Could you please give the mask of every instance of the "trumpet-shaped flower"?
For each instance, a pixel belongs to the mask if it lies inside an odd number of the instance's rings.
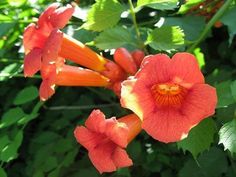
[[[138,115],[143,122],[142,127],[146,132],[154,138],[165,143],[178,141],[186,137],[191,128],[197,125],[202,120],[214,114],[217,98],[215,88],[205,84],[204,78],[201,72],[194,56],[188,53],[177,53],[170,59],[166,54],[159,54],[146,57],[142,63],[141,68],[134,77],[127,80],[122,83],[121,96],[121,104],[125,107],[131,110]]]
[[[128,115],[117,120],[114,117],[106,120],[104,114],[98,110],[94,110],[86,121],[85,124],[86,127],[82,126],[79,126],[75,129],[74,134],[78,142],[84,146],[88,150],[90,159],[93,164],[100,173],[106,172],[110,172],[114,171],[118,168],[127,167],[132,165],[132,161],[129,157],[124,148],[128,145],[128,144],[141,130],[141,123],[139,118],[135,114]]]

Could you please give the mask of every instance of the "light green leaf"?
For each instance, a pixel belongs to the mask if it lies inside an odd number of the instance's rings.
[[[232,153],[236,153],[236,119],[231,120],[233,121],[227,123],[222,126],[219,132],[219,145],[221,142],[224,146],[224,149],[227,150],[228,150]]]
[[[8,127],[9,126],[17,122],[17,121],[25,116],[25,114],[21,108],[19,107],[15,107],[17,108],[13,108],[9,110],[5,113],[3,115],[1,119],[0,128]]]
[[[22,65],[23,64],[12,63],[14,64],[11,64],[5,67],[5,69],[4,67],[2,71],[0,71],[0,81],[3,81],[8,79],[13,76],[13,75],[18,73],[19,72]]]
[[[163,27],[153,30],[148,36],[148,38],[146,44],[149,44],[153,49],[162,51],[163,50],[173,50],[181,47],[184,43],[184,36],[185,36],[181,28],[177,26],[163,26]]]
[[[92,7],[88,13],[87,19],[86,23],[81,26],[85,28],[85,29],[97,31],[101,31],[105,29],[109,28],[117,24],[120,19],[121,14],[123,11],[123,6],[116,0],[96,0],[96,2]]]
[[[206,1],[204,0],[189,0],[184,4],[183,4],[179,10],[178,14],[179,13],[182,14],[186,13],[189,9],[201,3],[202,2]]]
[[[38,90],[37,88],[33,86],[28,86],[30,87],[27,87],[20,91],[17,95],[14,100],[14,104],[16,105],[20,105],[31,101],[38,97]]]
[[[7,0],[10,5],[13,6],[18,7],[24,4],[25,2],[26,4],[26,0]]]
[[[187,15],[189,16],[177,17],[169,17],[165,18],[164,24],[162,25],[167,26],[178,26],[182,29],[183,29],[185,35],[185,39],[189,41],[192,41],[197,40],[197,39],[204,28],[205,26],[205,18],[201,16],[191,16]]]
[[[184,152],[187,151],[191,152],[194,158],[196,159],[197,156],[204,151],[209,149],[210,146],[213,141],[214,135],[216,131],[216,126],[213,120],[209,118],[202,121],[202,122],[191,130],[187,138],[177,143],[178,147],[179,148],[183,149]]]
[[[103,32],[99,34],[99,36],[95,38],[94,42],[95,46],[99,48],[104,50],[105,49],[113,49],[124,46],[124,45],[129,44],[134,44],[134,42],[130,33],[128,30],[128,29],[121,27],[116,27],[114,28],[108,29]]]
[[[236,33],[236,25],[235,21],[236,13],[236,7],[234,7],[232,8],[225,13],[221,19],[220,19],[222,23],[228,26],[229,38],[229,42],[231,45],[234,36]]]
[[[0,168],[0,177],[7,177],[7,175],[3,168],[1,166]]]
[[[178,0],[138,0],[137,3],[137,5],[138,7],[143,6],[147,6],[155,9],[162,10],[171,10],[177,7],[178,3]]]
[[[201,69],[202,68],[205,66],[205,61],[204,54],[202,53],[200,48],[196,48],[193,52],[197,59],[198,63]]]
[[[217,95],[218,99],[217,108],[224,107],[225,107],[235,102],[235,101],[232,94],[231,89],[231,81],[225,81],[220,83],[215,86],[216,87]]]

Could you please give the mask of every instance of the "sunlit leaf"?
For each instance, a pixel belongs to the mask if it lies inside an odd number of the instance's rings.
[[[164,26],[160,28],[157,28],[151,32],[148,36],[148,38],[146,44],[150,45],[153,49],[158,50],[173,50],[181,47],[184,43],[184,34],[182,30],[182,29],[177,26]]]
[[[120,16],[123,10],[123,6],[116,0],[96,0],[96,2],[92,7],[88,13],[87,21],[86,22],[83,26],[85,29],[97,31],[101,31],[105,29],[109,28],[115,25],[120,20]]]
[[[137,2],[137,6],[147,6],[155,9],[162,10],[170,10],[176,8],[178,4],[178,0],[138,0]]]

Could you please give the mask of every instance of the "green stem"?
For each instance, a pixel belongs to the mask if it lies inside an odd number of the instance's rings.
[[[4,73],[0,73],[0,77],[25,77],[24,74],[16,74]],[[29,78],[35,78],[39,79],[42,77],[39,75],[35,75],[32,77]]]
[[[23,60],[12,59],[2,58],[1,60],[0,58],[0,62],[5,63],[13,62],[16,63],[23,63]]]
[[[140,32],[138,27],[135,13],[134,8],[132,1],[133,0],[128,0],[130,7],[130,11],[134,25],[136,34],[138,39],[141,40]]]
[[[144,53],[148,53],[143,42],[141,38],[140,32],[138,26],[136,17],[134,7],[132,1],[133,0],[128,0],[130,8],[130,13],[132,17],[132,19],[134,26],[136,34],[139,44],[140,48],[141,48],[146,52]]]
[[[197,41],[191,46],[189,47],[191,48],[187,49],[187,52],[191,52],[200,44],[202,40],[204,40],[208,33],[212,27],[220,18],[225,12],[228,8],[232,2],[234,0],[227,0],[224,4],[220,9],[207,24],[206,26],[200,35]]]

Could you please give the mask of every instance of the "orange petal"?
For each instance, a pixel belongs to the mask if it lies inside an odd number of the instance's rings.
[[[126,151],[123,149],[119,147],[117,147],[114,152],[113,151],[112,158],[114,163],[117,168],[128,167],[132,165],[133,165],[133,163],[131,159],[129,157]]]
[[[101,71],[105,70],[105,65],[107,62],[107,60],[106,59],[95,52],[93,51],[82,43],[66,35],[63,35],[63,40],[60,53],[60,56],[81,65],[94,70],[97,71]]]
[[[80,67],[71,66],[67,65],[64,65],[60,70],[57,75],[56,80],[56,85],[63,86],[108,86],[109,84],[109,79],[94,71],[86,69],[84,69]]]
[[[24,61],[24,76],[27,77],[31,77],[40,70],[41,66],[41,62],[42,50],[38,48],[36,48],[32,50],[25,56]]]

